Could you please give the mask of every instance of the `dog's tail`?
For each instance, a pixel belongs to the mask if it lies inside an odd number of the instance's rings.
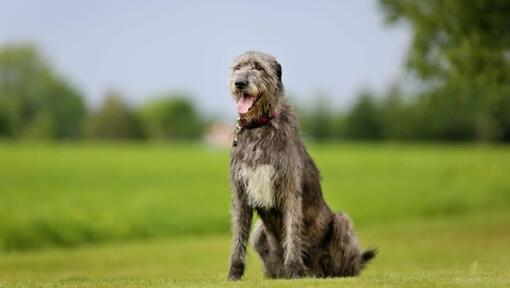
[[[362,267],[364,267],[378,254],[378,250],[375,248],[371,248],[371,249],[366,250],[361,254],[362,262],[361,260]]]
[[[347,214],[342,212],[335,215],[335,221],[333,222],[336,227],[337,231],[342,231],[336,234],[337,239],[335,240],[339,243],[343,243],[344,239],[343,240],[344,235],[351,235],[351,244],[357,246],[358,241],[357,240],[354,233],[353,226],[352,222]],[[377,255],[378,251],[376,248],[370,248],[361,253],[361,264],[363,268],[367,264]],[[346,250],[345,246],[342,250]]]
[[[377,253],[377,249],[369,249],[362,252],[360,250],[358,241],[354,231],[352,222],[346,213],[338,213],[334,215],[333,224],[334,229],[333,238],[335,250],[333,248],[331,256],[335,259],[339,259],[336,261],[339,266],[334,268],[335,276],[357,276],[361,271]]]

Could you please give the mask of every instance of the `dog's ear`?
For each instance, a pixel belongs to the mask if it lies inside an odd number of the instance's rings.
[[[277,61],[275,61],[275,69],[274,67],[277,76],[280,81],[282,80],[282,68],[279,62]]]

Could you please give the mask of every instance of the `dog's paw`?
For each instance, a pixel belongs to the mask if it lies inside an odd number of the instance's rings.
[[[306,276],[306,270],[303,264],[303,263],[296,262],[294,263],[289,263],[285,265],[287,277],[291,279],[295,279],[302,278]]]
[[[240,263],[236,263],[238,264],[232,264],[228,275],[227,280],[232,281],[236,281],[241,279],[244,273],[244,264]]]
[[[228,277],[227,278],[228,281],[236,281],[241,280],[242,276],[241,274],[235,274],[229,273]]]

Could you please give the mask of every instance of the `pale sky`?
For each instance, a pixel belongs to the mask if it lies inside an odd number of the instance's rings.
[[[82,91],[90,105],[98,105],[106,89],[115,88],[123,92],[128,101],[135,104],[164,91],[188,91],[202,110],[209,113],[229,117],[235,114],[235,106],[228,92],[227,83],[228,66],[237,55],[248,50],[258,50],[275,55],[283,67],[283,80],[287,90],[298,103],[309,103],[318,93],[330,96],[333,106],[342,108],[348,105],[362,87],[370,87],[375,90],[381,90],[403,75],[403,61],[411,34],[404,27],[386,28],[375,0],[315,1],[143,1],[97,0],[77,1],[60,0],[30,1],[0,1],[0,44],[16,41],[31,41],[41,48],[60,73],[70,80]]]

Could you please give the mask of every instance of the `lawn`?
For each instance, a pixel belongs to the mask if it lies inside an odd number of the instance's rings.
[[[225,282],[229,245],[229,214],[228,151],[209,148],[198,144],[25,144],[0,142],[0,286],[133,287],[222,287],[226,286],[309,287],[392,287],[396,286],[417,287],[510,287],[510,170],[510,147],[500,146],[467,145],[339,144],[308,145],[322,173],[324,194],[332,209],[347,211],[354,220],[363,246],[377,246],[382,251],[361,277],[348,279],[284,281],[263,281],[259,261],[251,252],[245,281],[233,284]]]
[[[239,283],[225,282],[229,245],[228,235],[183,237],[137,241],[131,241],[119,244],[107,244],[89,245],[71,249],[49,249],[31,252],[14,252],[0,256],[0,286],[29,287],[399,287],[510,287],[510,251],[507,246],[510,241],[510,212],[493,212],[445,219],[402,221],[365,226],[358,232],[363,243],[376,245],[381,253],[361,276],[357,278],[314,280],[310,279],[288,281],[284,280],[264,280],[261,272],[260,261],[250,249],[246,278]]]
[[[229,214],[228,151],[210,149],[201,145],[93,144],[24,144],[0,143],[0,251],[22,250],[55,246],[76,246],[81,244],[180,235],[199,235],[229,233]],[[510,209],[510,148],[485,146],[446,146],[343,144],[310,146],[310,151],[322,172],[325,197],[333,209],[347,211],[358,225],[406,219],[440,217]]]

